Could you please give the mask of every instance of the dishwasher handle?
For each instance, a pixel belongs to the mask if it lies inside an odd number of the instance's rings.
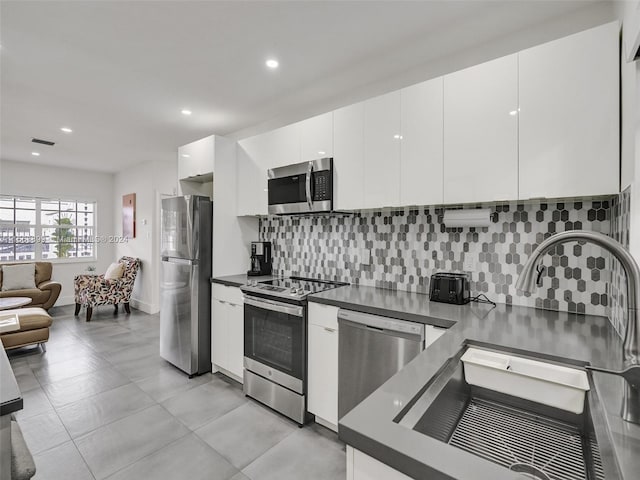
[[[338,314],[338,320],[347,321],[367,328],[401,334],[418,336],[423,341],[425,337],[425,326],[420,323],[413,322],[386,317],[343,309],[339,309]]]

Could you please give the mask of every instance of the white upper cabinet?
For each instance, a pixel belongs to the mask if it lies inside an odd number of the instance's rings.
[[[401,90],[401,159],[400,204],[404,206],[409,205],[426,205],[441,204],[443,200],[443,78],[439,77]]]
[[[330,112],[299,122],[300,145],[301,151],[300,161],[304,162],[321,158],[333,156],[333,112]]]
[[[334,209],[344,211],[402,206],[500,202],[542,197],[551,198],[576,197],[616,194],[620,186],[619,137],[619,23],[608,24],[339,109],[238,142],[238,215],[267,215],[267,171],[271,168],[326,157],[334,157]],[[205,163],[180,161],[180,179],[212,171]],[[197,159],[208,157],[191,153],[192,144],[179,150]]]
[[[259,153],[259,161],[267,171],[272,168],[284,166],[300,162],[300,133],[301,127],[300,123],[295,123],[260,135],[263,139],[263,148]]]
[[[364,202],[365,208],[374,208],[400,205],[400,171],[401,117],[401,99],[400,90],[373,98],[364,102]]]
[[[213,173],[214,161],[215,136],[212,135],[178,148],[178,179],[185,179],[192,178],[204,175],[208,175]]]
[[[267,141],[263,135],[259,135],[239,141],[237,147],[237,176],[236,180],[237,208],[237,215],[241,216],[246,215],[267,215],[267,169],[265,165],[260,163],[263,158],[260,153],[266,148]]]
[[[364,103],[358,103],[333,111],[333,130],[334,148],[333,152],[334,162],[334,209],[339,210],[355,210],[364,208],[363,180],[364,166]]]
[[[444,203],[449,204],[509,200],[518,199],[518,55],[514,54],[457,72],[444,77]]]
[[[548,198],[613,194],[619,192],[619,24],[614,22],[520,52],[519,57],[519,89],[520,101],[519,138],[520,157],[519,199],[540,197]]]

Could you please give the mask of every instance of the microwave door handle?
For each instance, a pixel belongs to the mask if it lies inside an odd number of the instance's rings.
[[[308,164],[306,179],[306,194],[307,202],[310,212],[313,208],[313,200],[311,190],[311,182],[313,171],[313,163],[311,160]]]

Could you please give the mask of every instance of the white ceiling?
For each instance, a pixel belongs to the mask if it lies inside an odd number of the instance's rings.
[[[0,159],[115,172],[142,161],[175,159],[176,147],[212,133],[227,134],[286,117],[295,120],[347,103],[375,81],[393,77],[425,63],[574,12],[594,2],[577,1],[441,1],[329,2],[119,1],[104,2],[84,1],[1,1],[0,6]],[[32,136],[57,141],[56,147],[35,146],[29,142]],[[278,71],[268,71],[263,62],[271,55],[281,61]],[[194,112],[189,118],[179,114],[185,106]],[[58,129],[63,126],[73,127],[73,134],[64,134]],[[40,157],[30,156],[34,149],[42,153]]]

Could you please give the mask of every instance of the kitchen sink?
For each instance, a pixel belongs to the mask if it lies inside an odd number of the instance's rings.
[[[526,478],[540,480],[618,480],[620,476],[612,451],[603,411],[590,378],[590,389],[585,393],[584,406],[578,413],[554,407],[526,398],[467,383],[462,357],[468,348],[464,348],[451,359],[395,420],[399,424],[517,473]],[[501,352],[487,348],[486,352]],[[530,356],[536,363],[541,359]],[[566,368],[555,364],[552,368]],[[573,365],[575,371],[581,370]]]

